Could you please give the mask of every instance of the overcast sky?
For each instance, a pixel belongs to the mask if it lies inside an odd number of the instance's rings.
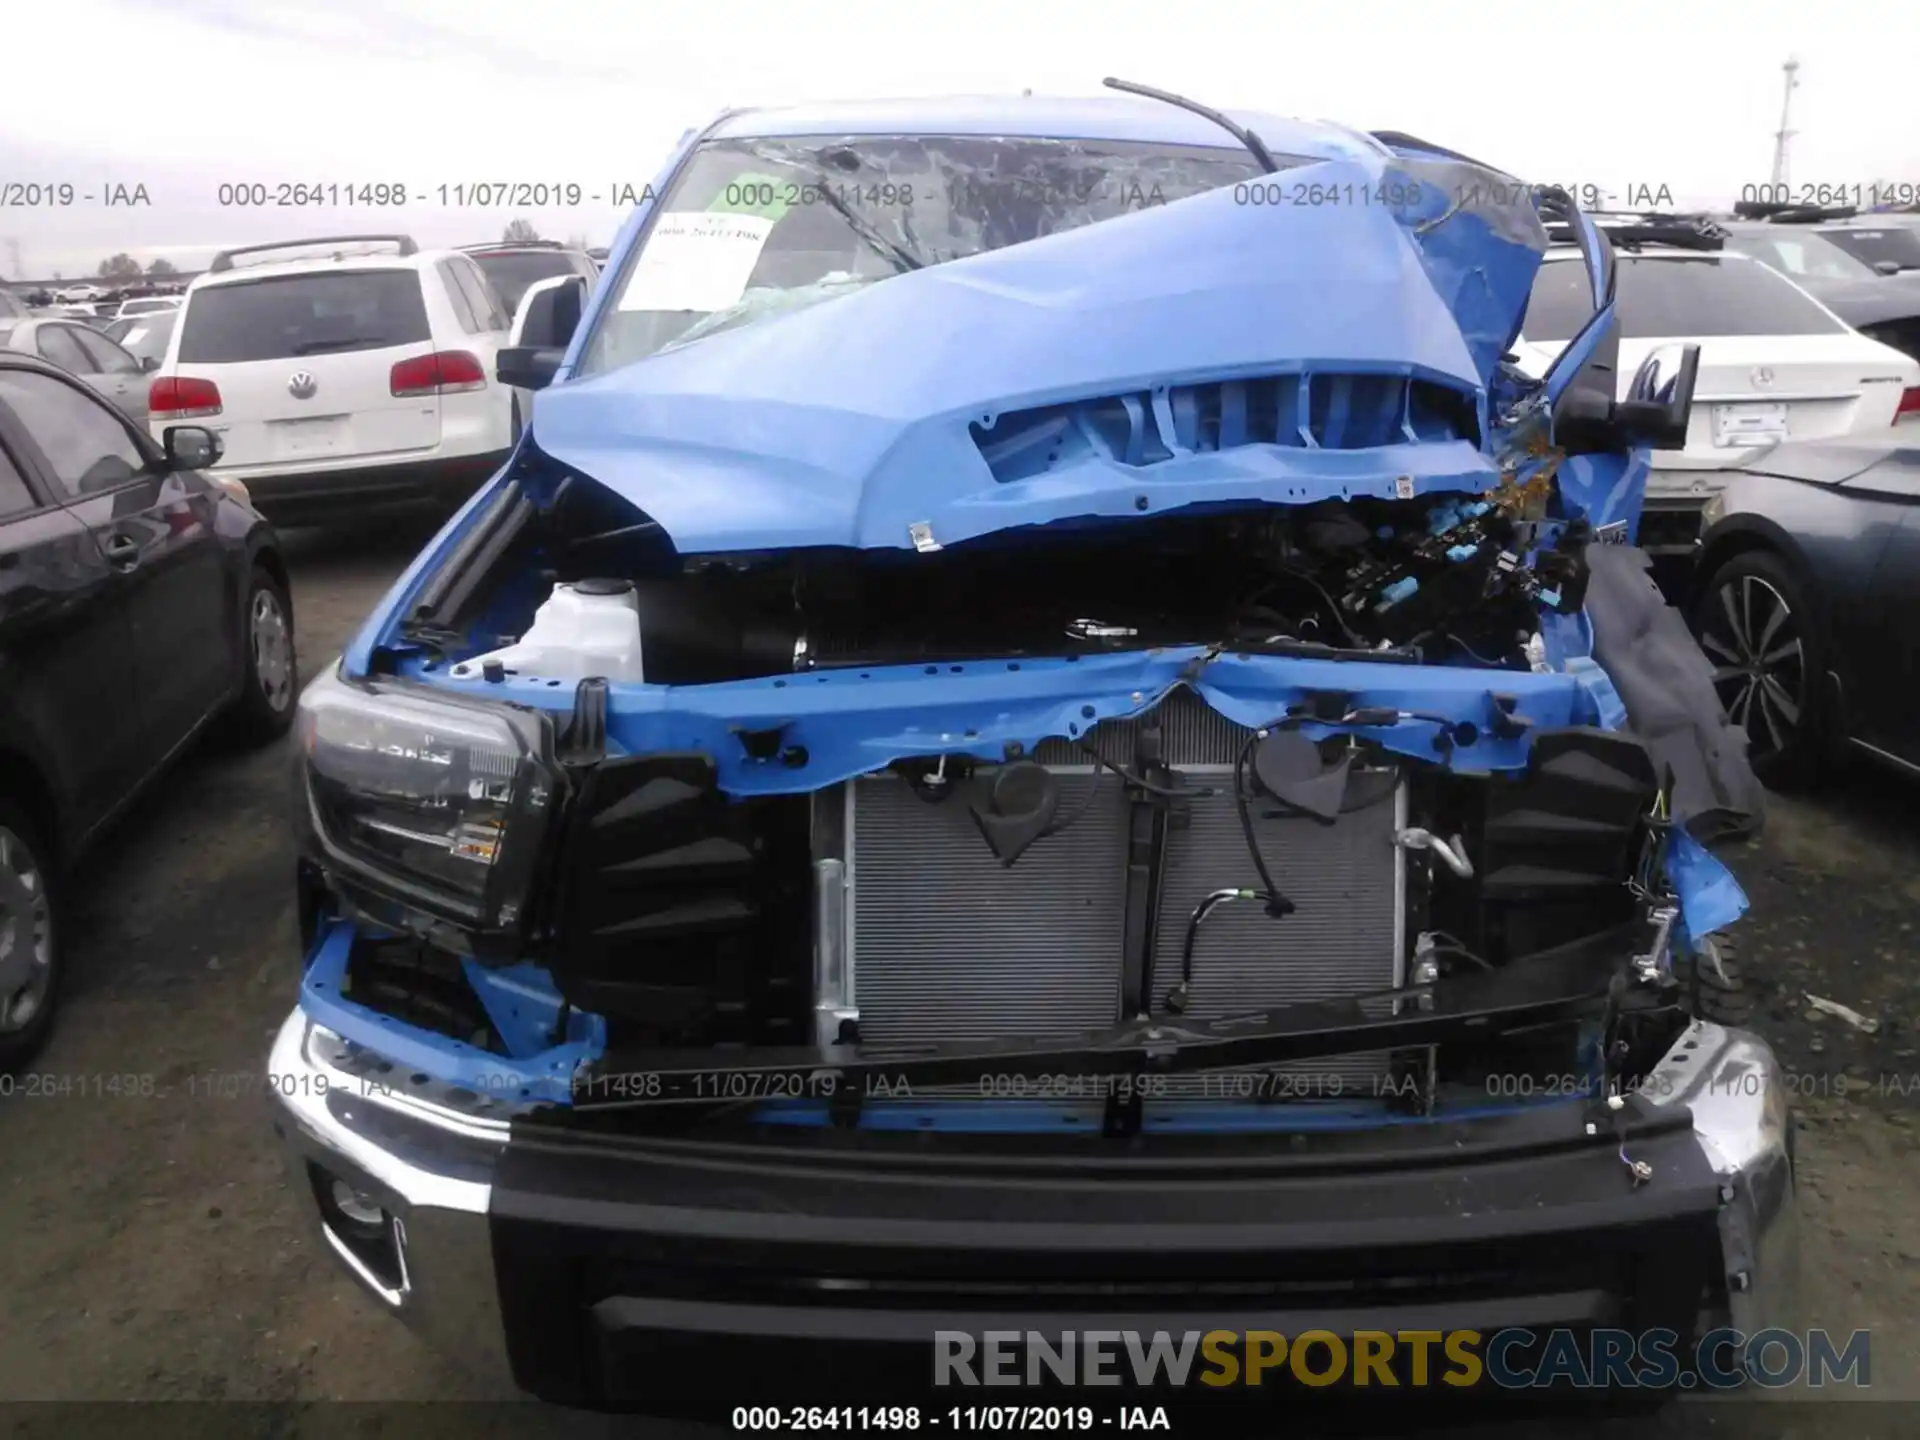
[[[1218,104],[1411,131],[1536,180],[1624,190],[1665,185],[1680,203],[1724,202],[1768,177],[1786,57],[1801,59],[1791,171],[1794,182],[1920,182],[1920,20],[1889,0],[1760,5],[1612,0],[1600,7],[1499,2],[1283,4],[1275,1],[971,0],[954,6],[742,0],[682,3],[558,0],[63,0],[8,7],[6,84],[0,87],[0,182],[15,182],[0,213],[0,276],[82,275],[116,249],[197,269],[218,246],[290,235],[402,228],[426,244],[490,240],[518,213],[549,236],[607,243],[621,218],[611,187],[650,179],[680,131],[727,105],[968,92],[1093,94],[1106,73],[1144,81]],[[432,199],[401,211],[246,211],[216,204],[222,182],[397,182]],[[486,181],[576,183],[602,202],[546,211],[441,207],[437,188]],[[95,200],[59,209],[13,204],[31,183],[69,183]],[[112,185],[145,185],[150,205],[108,208],[101,200]]]

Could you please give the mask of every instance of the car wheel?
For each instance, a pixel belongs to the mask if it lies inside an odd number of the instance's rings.
[[[1750,1025],[1755,1007],[1754,998],[1747,988],[1737,936],[1725,930],[1691,941],[1692,953],[1675,961],[1674,975],[1687,990],[1689,1010],[1696,1018],[1733,1029]]]
[[[1762,550],[1735,555],[1715,572],[1694,603],[1691,625],[1713,669],[1714,687],[1731,720],[1746,731],[1752,768],[1766,783],[1777,784],[1809,777],[1818,764],[1823,742],[1819,730],[1818,684],[1825,673],[1823,646],[1801,583],[1780,558]]]
[[[58,995],[60,971],[56,909],[49,856],[29,818],[17,806],[0,799],[0,1073],[10,1074],[33,1059],[50,1033]]]
[[[298,693],[298,675],[290,604],[280,583],[263,566],[254,566],[243,613],[245,669],[242,690],[233,707],[232,726],[236,740],[248,744],[263,744],[285,734],[291,725]]]

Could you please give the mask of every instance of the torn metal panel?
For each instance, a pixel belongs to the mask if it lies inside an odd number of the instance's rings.
[[[1589,573],[1585,610],[1592,626],[1594,656],[1606,670],[1626,709],[1629,726],[1647,742],[1657,763],[1671,772],[1671,813],[1702,841],[1758,832],[1764,817],[1763,791],[1748,762],[1746,732],[1729,720],[1713,687],[1711,666],[1678,611],[1668,605],[1649,574],[1650,558],[1642,551],[1626,546],[1594,545],[1586,551]]]

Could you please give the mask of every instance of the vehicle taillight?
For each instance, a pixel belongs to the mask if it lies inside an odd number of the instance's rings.
[[[1911,387],[1904,390],[1894,418],[1895,423],[1910,415],[1920,415],[1920,387]]]
[[[446,350],[395,363],[390,372],[390,391],[394,397],[410,397],[478,390],[486,387],[485,372],[478,358],[469,352]]]
[[[222,414],[222,399],[217,385],[210,380],[186,377],[160,377],[151,382],[149,397],[149,409],[151,417],[177,420],[215,416]]]

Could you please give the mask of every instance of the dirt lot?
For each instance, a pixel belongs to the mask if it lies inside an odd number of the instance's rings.
[[[262,754],[200,754],[151,796],[85,872],[76,902],[70,991],[60,1032],[36,1069],[68,1080],[68,1093],[0,1100],[0,1295],[0,1412],[15,1433],[68,1434],[105,1415],[17,1403],[84,1400],[246,1400],[262,1405],[174,1410],[189,1434],[217,1428],[255,1435],[387,1431],[601,1433],[580,1416],[468,1408],[343,1409],[313,1401],[482,1400],[462,1374],[377,1312],[301,1225],[269,1138],[261,1072],[267,1040],[294,997],[297,965],[288,827],[289,759],[284,744]],[[1920,967],[1914,954],[1920,903],[1920,787],[1861,773],[1814,797],[1777,803],[1767,837],[1735,861],[1755,903],[1747,948],[1764,997],[1761,1025],[1797,1073],[1811,1324],[1874,1331],[1873,1393],[1920,1395]],[[302,671],[328,663],[427,532],[384,526],[357,536],[292,536]],[[1618,1433],[1638,1435],[1908,1433],[1920,1432],[1920,1407],[1848,1406],[1847,1424],[1687,1405]],[[1872,1035],[1809,1008],[1807,993],[1840,1001],[1880,1021]],[[160,1421],[146,1408],[119,1428],[146,1434]]]

